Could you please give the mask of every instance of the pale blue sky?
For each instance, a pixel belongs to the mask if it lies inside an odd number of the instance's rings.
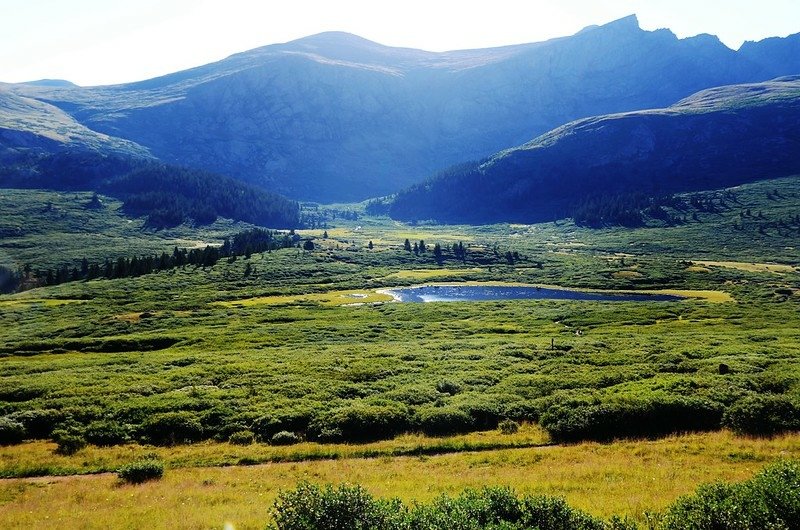
[[[567,0],[549,1],[527,0],[404,0],[400,1],[358,0],[221,0],[0,0],[0,81],[15,82],[44,78],[65,78],[82,85],[108,84],[144,79],[218,60],[236,52],[330,30],[347,31],[387,45],[413,47],[436,51],[532,42],[573,34],[589,24],[601,24],[635,13],[644,29],[669,28],[681,38],[707,32],[718,35],[724,43],[735,49],[744,41],[800,32],[800,0]]]

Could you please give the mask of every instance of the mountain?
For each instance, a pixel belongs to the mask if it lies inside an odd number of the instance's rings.
[[[601,26],[589,27],[575,35],[539,43],[439,53],[388,47],[345,33],[326,33],[244,52],[212,64],[140,82],[87,88],[49,83],[6,85],[7,92],[54,108],[75,123],[105,137],[127,141],[163,161],[226,174],[299,198],[323,201],[358,200],[395,191],[460,161],[484,157],[576,119],[601,114],[667,106],[699,90],[728,84],[763,81],[779,75],[798,74],[797,36],[749,44],[737,53],[709,34],[680,40],[668,30],[641,31],[635,15]]]
[[[501,152],[483,161],[454,167],[435,178],[398,194],[389,210],[392,218],[404,220],[434,219],[448,223],[539,222],[568,216],[577,205],[591,197],[641,193],[652,196],[686,191],[721,188],[761,179],[800,174],[800,76],[778,78],[770,82],[719,87],[700,92],[664,109],[613,114],[579,120],[553,130],[521,146]]]

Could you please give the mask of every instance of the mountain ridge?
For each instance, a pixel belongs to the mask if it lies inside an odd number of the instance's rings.
[[[789,52],[777,54],[784,42],[794,47],[793,37],[768,42],[770,53],[762,52],[759,42],[748,46],[744,55],[705,35],[679,40],[670,30],[642,31],[634,15],[600,26],[587,27],[574,35],[541,42],[484,49],[435,52],[386,46],[343,32],[327,32],[235,54],[221,61],[135,83],[95,87],[5,85],[10,92],[56,107],[83,128],[137,145],[162,161],[225,174],[299,199],[322,201],[358,200],[394,192],[455,163],[480,158],[525,141],[578,118],[648,108],[665,107],[697,91],[715,86],[766,80],[780,75],[800,73],[800,67]]]

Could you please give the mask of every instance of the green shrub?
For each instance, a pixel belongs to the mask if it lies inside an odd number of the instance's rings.
[[[417,411],[416,422],[422,432],[430,436],[441,436],[469,432],[474,429],[474,424],[473,419],[468,413],[461,409],[449,407],[445,408],[425,407],[427,408],[421,408]]]
[[[770,529],[781,530],[792,530],[800,528],[800,460],[780,462],[768,467],[749,481],[738,484],[716,484],[701,486],[694,495],[682,497],[669,508],[662,519],[662,530]]]
[[[390,438],[409,429],[410,423],[410,416],[407,406],[398,403],[384,404],[377,405],[357,403],[328,411],[316,416],[309,426],[309,434],[314,438],[321,441],[351,441],[356,442],[371,441]]]
[[[286,431],[281,431],[274,434],[270,439],[270,445],[291,445],[301,442],[300,437],[296,434],[292,432]]]
[[[520,428],[520,424],[515,421],[508,419],[502,421],[498,424],[498,428],[502,434],[510,435],[518,432]]]
[[[52,409],[30,409],[32,410],[19,411],[14,413],[10,417],[24,426],[28,437],[35,439],[46,439],[50,437],[54,429],[65,419],[65,415],[60,411]]]
[[[200,421],[192,412],[181,411],[156,414],[146,419],[141,426],[141,432],[146,442],[156,445],[173,445],[183,443],[188,443],[202,439],[203,431]]]
[[[282,431],[295,432],[304,432],[308,429],[312,416],[311,411],[303,408],[277,411],[271,414],[262,416],[253,421],[251,429],[259,440],[264,441],[270,441],[275,434]]]
[[[458,383],[451,380],[441,380],[436,385],[436,390],[441,393],[452,395],[458,394],[461,390],[461,385]]]
[[[53,431],[52,436],[55,441],[56,441],[57,445],[55,452],[60,455],[69,456],[74,454],[86,447],[87,443],[84,437],[79,432],[72,430],[59,430],[61,429]]]
[[[24,425],[20,422],[13,419],[7,416],[0,417],[0,445],[10,445],[22,442],[26,435],[26,431]]]
[[[361,487],[343,485],[335,488],[329,485],[324,487],[303,483],[293,491],[280,493],[273,507],[274,528],[278,530],[507,530],[602,530],[606,528],[601,521],[570,507],[561,499],[540,496],[519,498],[510,488],[485,488],[481,490],[466,490],[456,498],[442,495],[429,504],[415,506],[410,510],[397,500],[377,500]],[[612,527],[616,530],[631,529],[630,525],[618,522]]]
[[[723,425],[729,428],[738,434],[755,435],[772,435],[789,431],[800,430],[800,407],[786,396],[774,395],[753,395],[741,399],[726,410],[723,419]]]
[[[120,480],[127,483],[136,484],[142,483],[151,480],[156,480],[162,478],[164,471],[164,466],[162,461],[156,458],[148,457],[132,462],[121,467],[117,472]]]
[[[236,445],[249,445],[254,443],[255,439],[254,432],[247,430],[242,430],[234,433],[230,435],[229,440],[230,443]]]
[[[90,423],[86,428],[83,434],[87,442],[99,446],[111,446],[123,444],[128,441],[128,434],[125,428],[116,422],[108,420],[101,420]]]
[[[280,492],[273,506],[272,512],[274,522],[273,529],[281,530],[388,530],[404,528],[402,524],[404,510],[399,501],[378,501],[360,486],[341,485],[335,488],[328,484],[323,488],[313,484],[301,483],[295,490]]]
[[[718,429],[721,423],[722,409],[720,404],[705,399],[666,395],[650,395],[624,401],[595,402],[569,401],[554,404],[547,408],[540,418],[540,424],[556,442],[573,442],[585,440],[606,441],[619,438],[653,437],[679,432],[703,431]]]

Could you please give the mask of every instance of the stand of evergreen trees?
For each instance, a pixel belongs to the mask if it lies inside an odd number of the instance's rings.
[[[105,260],[101,263],[90,263],[85,257],[81,262],[80,267],[64,265],[58,268],[39,270],[35,271],[28,265],[16,271],[0,266],[0,292],[6,293],[38,287],[56,285],[72,281],[137,277],[147,274],[191,265],[197,267],[211,267],[221,259],[242,256],[249,257],[253,253],[258,253],[283,248],[295,247],[300,237],[292,232],[280,232],[263,229],[252,229],[235,234],[232,238],[224,240],[221,246],[208,245],[204,248],[184,249],[175,248],[171,254],[164,252],[159,255],[124,257]]]
[[[208,224],[220,217],[276,228],[288,229],[300,226],[300,211],[298,203],[279,195],[226,176],[191,168],[169,165],[153,160],[81,151],[65,151],[47,155],[24,154],[6,164],[0,174],[0,187],[43,188],[67,191],[93,190],[121,199],[125,213],[133,215],[147,215],[147,225],[153,228],[173,227],[187,221],[197,224]]]

